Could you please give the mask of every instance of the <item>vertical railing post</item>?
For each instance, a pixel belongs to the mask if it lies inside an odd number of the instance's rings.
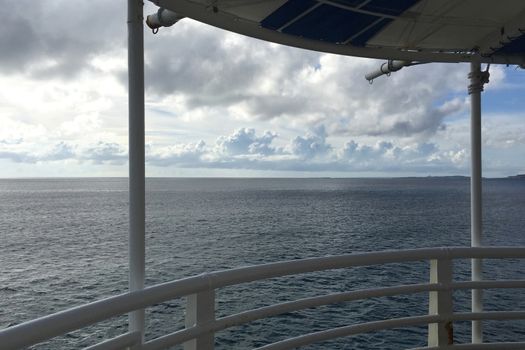
[[[481,72],[481,65],[479,61],[475,60],[470,63],[471,70],[469,74],[470,83],[468,90],[471,100],[471,207],[471,247],[482,247],[482,150],[481,127],[481,93],[483,90],[483,85],[489,81],[489,71]],[[482,289],[472,289],[472,312],[479,312],[483,311]],[[471,264],[471,281],[482,281],[482,259],[472,259]],[[472,321],[472,343],[482,343],[483,339],[482,334],[482,325],[481,321]]]
[[[215,290],[211,290],[187,296],[187,299],[185,325],[187,328],[195,326],[202,326],[211,322],[215,321]],[[209,332],[190,341],[184,343],[184,350],[214,350],[214,332]]]
[[[144,289],[145,269],[145,165],[144,122],[144,67],[143,0],[128,0],[128,86],[129,152],[129,291],[134,291]],[[131,332],[139,331],[143,339],[144,333],[145,315],[143,309],[129,313],[129,328]]]
[[[453,315],[453,291],[451,287],[453,272],[453,265],[451,259],[447,258],[446,259],[430,260],[430,283],[437,283],[444,289],[430,292],[429,297],[429,314],[443,316],[446,321],[428,325],[428,346],[444,346],[453,344],[453,325],[451,321],[447,321]]]

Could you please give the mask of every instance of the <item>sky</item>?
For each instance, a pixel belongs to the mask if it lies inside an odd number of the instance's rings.
[[[146,127],[146,176],[319,177],[369,177],[468,175],[470,161],[468,64],[429,64],[410,67],[370,84],[363,78],[365,74],[379,67],[382,61],[325,54],[277,45],[227,32],[185,18],[171,28],[161,28],[157,35],[145,30]],[[3,19],[0,37],[0,178],[35,177],[127,176],[127,91],[126,12],[125,1],[1,0],[0,15]],[[483,175],[489,177],[501,177],[525,172],[525,70],[492,64],[490,80],[483,94]],[[145,14],[156,12],[155,6],[146,1]]]

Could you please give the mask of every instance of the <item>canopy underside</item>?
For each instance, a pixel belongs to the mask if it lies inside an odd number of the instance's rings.
[[[232,31],[269,41],[319,51],[373,58],[452,62],[469,61],[475,56],[484,62],[515,64],[523,65],[525,61],[525,0],[502,0],[498,1],[484,0],[151,0],[158,5],[199,21]]]

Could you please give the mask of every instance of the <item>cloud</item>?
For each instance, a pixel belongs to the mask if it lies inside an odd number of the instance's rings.
[[[0,151],[0,159],[5,159],[10,160],[16,163],[35,163],[38,159],[35,157],[29,154],[20,152],[10,151]]]
[[[75,153],[74,148],[70,145],[64,142],[59,142],[59,143],[55,145],[51,151],[41,159],[39,160],[49,160],[51,161],[68,159],[73,158],[75,157]]]
[[[353,140],[347,141],[339,154],[339,158],[345,162],[350,166],[357,169],[376,170],[386,169],[398,171],[420,169],[432,169],[437,167],[438,163],[446,169],[452,166],[456,166],[458,162],[454,161],[452,156],[455,154],[441,151],[436,144],[427,142],[410,144],[405,146],[395,145],[393,142],[381,141],[371,145],[358,143]]]
[[[36,148],[31,144],[20,143],[10,149],[0,152],[0,159],[7,159],[17,163],[27,163],[32,164],[36,163],[72,160],[79,162],[89,162],[93,164],[104,164],[121,165],[126,163],[128,158],[127,151],[125,148],[116,143],[100,141],[95,144],[83,146],[60,141],[48,147],[40,148]]]
[[[166,29],[146,44],[146,80],[149,91],[160,96],[178,94],[183,95],[188,108],[197,108],[203,106],[228,106],[243,102],[256,105],[259,101],[256,96],[282,95],[278,85],[284,74],[295,75],[306,65],[315,63],[318,54],[303,52],[299,54],[297,50],[270,44],[213,28],[185,19],[172,28]]]
[[[202,140],[197,143],[183,144],[156,148],[149,144],[146,149],[146,161],[148,165],[164,167],[175,165],[186,167],[191,167],[196,164],[200,164],[203,160],[201,158],[205,153],[206,144]]]
[[[230,33],[185,19],[170,28],[163,28],[157,36],[145,31],[146,87],[147,165],[153,168],[160,167],[165,175],[171,165],[179,168],[357,172],[371,170],[390,174],[409,169],[422,172],[464,172],[468,164],[468,64],[431,64],[408,67],[388,77],[379,78],[370,86],[364,79],[365,73],[378,67],[381,61],[325,54],[276,45]],[[122,166],[127,162],[126,95],[126,3],[95,0],[91,2],[8,0],[0,11],[4,19],[0,39],[0,146],[0,158],[20,163],[39,163],[95,165],[100,169],[110,165]],[[515,169],[525,144],[519,71],[493,66],[485,96],[509,97],[516,115],[510,118],[503,113],[484,119],[484,154],[494,158],[483,161],[494,169]],[[146,2],[146,14],[154,11],[152,3]]]
[[[230,122],[237,120],[253,123],[269,121],[278,126],[290,126],[297,129],[312,129],[323,123],[327,134],[349,137],[364,135],[383,137],[428,138],[445,127],[444,119],[462,110],[466,104],[456,93],[466,91],[467,65],[439,64],[424,65],[405,68],[391,76],[378,79],[370,87],[364,79],[364,74],[380,65],[379,61],[325,54],[271,44],[213,28],[185,18],[172,28],[164,28],[155,37],[146,31],[145,44],[145,62],[147,94],[150,99],[166,102],[174,112],[173,119],[184,115],[188,120],[202,114],[208,119],[221,117]],[[0,69],[5,73],[17,72],[41,79],[70,78],[84,71],[95,72],[118,76],[122,85],[127,85],[126,74],[118,64],[125,55],[125,9],[122,3],[99,0],[78,4],[63,0],[33,3],[28,0],[12,1],[12,6],[3,6],[0,12],[6,20],[5,31],[0,32]],[[505,74],[503,70],[494,70],[495,82],[503,80]],[[306,140],[297,139],[296,148],[301,149]]]
[[[374,144],[365,144],[350,140],[341,147],[335,147],[328,142],[326,132],[323,127],[318,127],[305,135],[295,137],[288,141],[288,147],[272,147],[272,142],[278,138],[277,134],[268,131],[259,136],[254,129],[242,128],[235,131],[230,136],[220,136],[214,145],[207,145],[203,142],[173,145],[168,147],[148,146],[147,165],[151,166],[210,169],[241,169],[264,170],[329,172],[333,171],[356,172],[389,170],[393,172],[447,170],[459,171],[463,169],[465,157],[465,150],[440,150],[439,146],[433,143],[417,143],[401,146],[391,142],[382,141]]]
[[[33,152],[19,149],[19,147],[11,148],[11,150],[5,150],[0,153],[0,159],[8,159],[17,163],[28,163],[33,164],[39,162],[56,161],[74,158],[76,155],[72,146],[64,142],[59,142],[47,150],[40,150]],[[21,142],[14,145],[18,146],[22,144]]]
[[[87,2],[73,2],[65,0],[49,1],[9,0],[0,7],[0,15],[2,19],[2,30],[0,34],[0,71],[5,74],[19,73],[45,79],[54,77],[63,78],[69,78],[91,67],[90,60],[97,54],[123,48],[125,35],[123,23],[125,23],[125,12],[122,6],[117,2],[109,2],[102,0],[95,0]]]
[[[274,154],[278,151],[270,145],[277,136],[277,134],[267,131],[261,136],[257,136],[255,130],[251,128],[241,128],[233,133],[232,135],[218,138],[217,143],[218,152],[225,155],[233,156],[237,155],[258,154],[265,156]]]
[[[128,158],[127,150],[123,147],[116,143],[112,142],[99,141],[98,143],[83,150],[80,156],[80,159],[91,161],[97,164],[103,164],[105,163],[117,165],[120,164],[124,164],[127,162]]]
[[[493,116],[489,119],[483,120],[483,127],[484,131],[483,140],[483,145],[487,147],[495,148],[504,150],[508,150],[514,147],[520,147],[523,149],[525,145],[525,125],[518,122],[525,119],[524,113],[520,113],[515,115],[503,115]]]
[[[298,136],[294,138],[291,144],[291,150],[293,154],[303,159],[311,159],[321,157],[327,154],[332,148],[326,141],[326,132],[324,126],[319,126],[313,130],[313,132],[308,134],[304,137]]]
[[[264,171],[271,170],[278,171],[329,172],[344,172],[349,174],[365,172],[388,172],[391,176],[408,173],[445,174],[468,174],[468,151],[459,144],[445,149],[433,142],[420,142],[400,143],[394,139],[367,143],[350,139],[340,145],[335,144],[336,139],[330,138],[322,125],[305,134],[286,139],[279,137],[275,132],[267,131],[260,133],[251,128],[241,128],[234,131],[229,135],[219,136],[214,143],[208,144],[204,141],[173,144],[167,146],[148,144],[146,150],[146,166],[151,169],[175,167],[181,169],[244,169]],[[125,146],[112,141],[99,141],[95,143],[84,145],[61,142],[56,143],[47,149],[32,151],[22,144],[10,145],[10,149],[0,152],[0,158],[20,163],[33,163],[69,161],[73,160],[80,163],[115,165],[127,164],[127,151]],[[273,143],[283,144],[283,148]]]
[[[444,127],[446,118],[462,111],[469,103],[457,96],[466,92],[468,66],[459,64],[431,64],[405,68],[391,76],[378,79],[372,86],[366,83],[364,74],[380,65],[380,61],[318,53],[270,44],[218,30],[185,19],[171,28],[163,30],[147,46],[146,75],[148,91],[161,99],[175,97],[182,110],[189,114],[202,108],[212,108],[227,118],[253,122],[270,121],[277,124],[311,128],[324,123],[327,133],[348,136],[368,135],[373,136],[428,138]],[[498,77],[505,74],[498,70]]]

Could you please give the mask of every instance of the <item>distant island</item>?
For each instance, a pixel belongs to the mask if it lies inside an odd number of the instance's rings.
[[[509,176],[506,178],[515,179],[525,179],[525,174],[519,174],[517,175]]]

